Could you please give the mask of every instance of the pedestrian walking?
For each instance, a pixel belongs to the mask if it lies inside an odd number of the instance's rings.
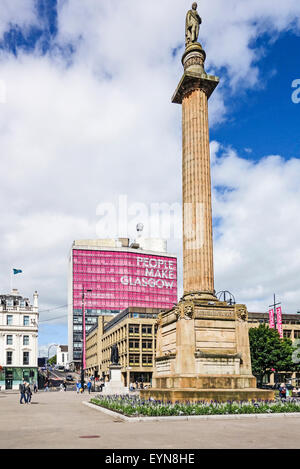
[[[67,389],[66,381],[63,381],[63,386],[65,393]]]
[[[48,380],[47,380],[44,385],[44,392],[48,392],[49,390],[49,384]]]
[[[30,386],[30,384],[28,383],[26,383],[26,389],[25,389],[27,401],[26,400],[27,404],[31,402],[32,392]]]
[[[24,382],[19,385],[20,397],[20,404],[23,404],[23,400],[24,398],[24,403],[27,403],[26,390],[26,383],[27,382],[23,381]]]
[[[37,384],[35,381],[33,389],[35,394],[36,392],[37,394],[38,390]]]
[[[87,386],[88,391],[89,395],[91,391],[91,387],[92,385],[91,380],[89,380]]]
[[[81,385],[78,380],[76,383],[76,389],[77,395],[80,391]]]
[[[287,398],[286,397],[286,388],[285,383],[281,383],[280,387],[279,388],[279,395],[281,399]]]

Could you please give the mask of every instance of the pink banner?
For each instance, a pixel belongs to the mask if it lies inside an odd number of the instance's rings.
[[[270,309],[269,312],[269,327],[273,329],[275,328],[275,320],[274,309]]]
[[[283,338],[283,334],[282,317],[282,309],[281,307],[277,307],[276,309],[277,319],[277,329],[281,338]]]

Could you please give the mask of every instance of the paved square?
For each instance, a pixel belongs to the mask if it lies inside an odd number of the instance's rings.
[[[40,392],[34,395],[32,404],[19,404],[19,394],[0,392],[0,449],[60,449],[64,448],[89,449],[184,449],[277,448],[300,448],[300,416],[261,419],[215,420],[172,422],[148,422],[126,423],[83,405],[82,401],[89,401],[89,394],[78,395],[74,392]]]

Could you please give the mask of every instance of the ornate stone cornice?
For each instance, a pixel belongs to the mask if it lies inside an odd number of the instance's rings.
[[[200,75],[190,72],[185,72],[172,98],[172,103],[182,104],[183,99],[187,96],[192,92],[196,90],[202,90],[206,95],[208,100],[211,95],[219,83],[219,79],[214,76],[208,75],[204,73]]]

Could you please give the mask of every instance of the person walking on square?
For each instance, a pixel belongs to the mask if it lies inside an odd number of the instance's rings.
[[[63,386],[65,393],[67,389],[66,382],[66,381],[63,381]]]
[[[279,388],[279,395],[281,399],[287,398],[286,397],[286,387],[284,383],[282,383]]]
[[[77,394],[79,394],[81,385],[78,380],[76,383],[76,390]]]
[[[38,391],[37,383],[35,381],[34,385],[34,389],[33,387],[34,393],[35,393],[39,392]]]
[[[91,380],[89,380],[87,386],[88,391],[89,395],[91,391],[91,387],[92,385]]]
[[[27,399],[26,400],[27,404],[31,402],[32,390],[31,392],[30,384],[28,383],[26,383],[26,390],[25,388],[26,396]]]
[[[23,381],[24,382],[19,385],[20,397],[20,404],[23,404],[23,400],[24,398],[24,403],[27,403],[26,390],[26,383],[27,382]]]

